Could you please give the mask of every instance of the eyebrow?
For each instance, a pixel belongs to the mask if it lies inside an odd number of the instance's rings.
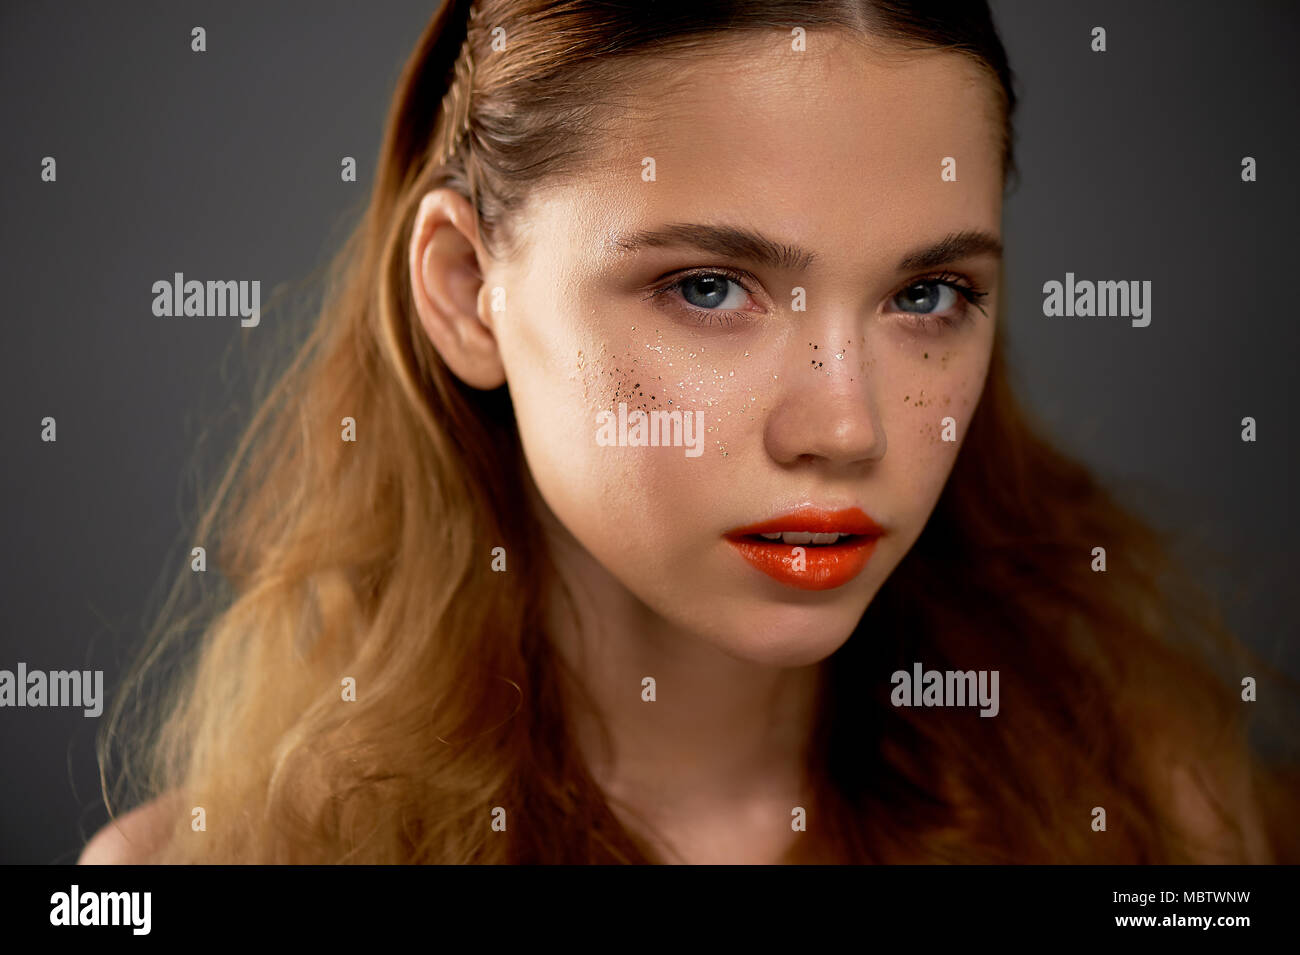
[[[659,228],[639,230],[616,236],[612,242],[628,254],[644,248],[684,246],[723,256],[751,261],[768,267],[793,271],[805,271],[817,258],[817,253],[777,240],[743,227],[697,223],[673,223]],[[964,230],[953,233],[926,247],[916,249],[903,256],[897,268],[899,272],[935,268],[961,259],[984,255],[1000,258],[1004,249],[997,235],[979,230]]]

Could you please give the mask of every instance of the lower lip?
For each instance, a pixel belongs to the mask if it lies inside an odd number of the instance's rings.
[[[777,581],[797,589],[817,591],[833,589],[848,583],[864,569],[874,551],[878,537],[864,535],[851,537],[832,545],[793,545],[778,541],[768,541],[751,537],[728,538],[728,542],[753,566]],[[802,569],[795,551],[796,546],[801,546],[803,553]]]

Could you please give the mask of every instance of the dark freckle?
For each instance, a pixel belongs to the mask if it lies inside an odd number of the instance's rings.
[[[928,359],[928,352],[925,352],[923,355],[924,358]]]

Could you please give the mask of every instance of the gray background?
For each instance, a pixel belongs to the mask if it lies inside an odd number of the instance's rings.
[[[387,104],[401,64],[433,9],[430,2],[5,3],[0,14],[0,228],[6,308],[3,387],[4,592],[0,668],[103,668],[109,692],[183,551],[195,475],[218,458],[251,411],[243,350],[255,351],[277,334],[274,314],[246,331],[236,318],[174,321],[153,317],[151,284],[180,270],[197,278],[260,278],[264,312],[274,286],[305,279],[339,240],[367,197]],[[1298,672],[1290,576],[1297,554],[1290,395],[1299,348],[1292,239],[1297,216],[1296,9],[1288,3],[1008,2],[993,7],[1019,81],[1018,147],[1023,179],[1005,207],[1010,356],[1019,390],[1061,444],[1125,487],[1158,524],[1180,526],[1241,636],[1269,659]],[[103,820],[92,744],[99,722],[71,709],[0,709],[0,862],[69,862]],[[1153,282],[1153,323],[1141,330],[1120,319],[1044,319],[1041,284],[1069,271],[1081,279],[1139,279]],[[38,163],[46,154],[58,158],[58,184],[41,183]],[[1259,442],[1243,445],[1238,422],[1247,414],[1259,420]],[[49,414],[59,421],[56,445],[39,441],[39,420]],[[208,52],[189,52],[191,26],[207,27]],[[1089,31],[1106,26],[1109,52],[1089,52]],[[341,183],[339,161],[355,155],[360,181]],[[1259,182],[1239,181],[1243,155],[1258,159]]]

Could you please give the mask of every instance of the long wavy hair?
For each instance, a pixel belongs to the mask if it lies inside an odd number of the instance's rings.
[[[114,704],[98,751],[106,803],[166,799],[170,831],[153,859],[162,862],[659,862],[648,841],[623,825],[579,757],[565,712],[573,687],[546,635],[547,601],[564,597],[526,492],[527,476],[508,390],[478,391],[457,380],[421,331],[410,294],[407,254],[419,199],[445,185],[469,199],[489,250],[508,243],[510,219],[539,183],[579,172],[606,105],[600,92],[745,30],[789,39],[791,28],[848,30],[908,50],[944,49],[977,62],[1002,106],[1005,182],[1013,178],[1013,76],[985,5],[855,0],[695,0],[646,6],[634,0],[450,0],[435,13],[405,67],[392,103],[369,206],[333,264],[318,320],[264,398],[197,519],[192,544],[209,549],[223,581],[184,612],[182,604],[205,576],[185,567]],[[1231,793],[1255,779],[1238,688],[1214,662],[1241,650],[1191,588],[1179,585],[1168,541],[1120,505],[1087,470],[1042,439],[1011,393],[999,331],[984,389],[948,483],[924,531],[865,612],[856,634],[825,662],[811,769],[817,794],[807,843],[790,861],[1176,861],[1205,857],[1180,821],[1189,780],[1202,780],[1206,800],[1220,808],[1226,859],[1250,858]],[[918,661],[933,669],[999,668],[1004,712],[998,719],[972,719],[970,711],[892,707],[888,674]],[[484,544],[505,546],[517,573],[492,573]],[[512,810],[507,832],[490,830],[495,806]],[[339,440],[344,417],[356,421],[357,442]],[[1091,569],[1095,546],[1108,553],[1106,573]],[[1106,809],[1107,830],[1093,830],[1093,807]],[[342,685],[355,680],[356,701],[341,703]]]

